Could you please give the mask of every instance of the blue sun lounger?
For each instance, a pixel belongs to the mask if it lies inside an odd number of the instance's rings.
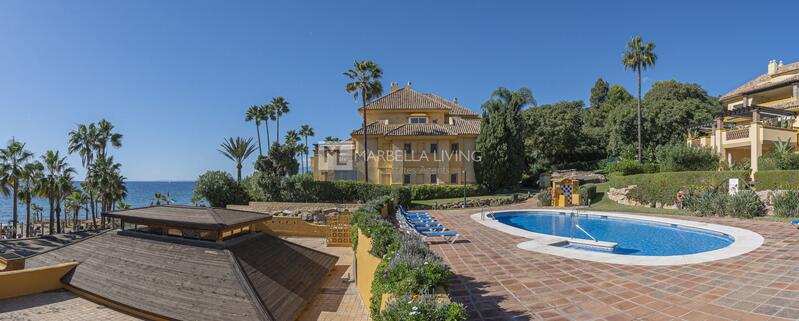
[[[799,220],[795,220],[791,221],[791,223],[792,225],[797,227],[798,229],[799,227]]]
[[[447,242],[451,244],[455,242],[460,235],[456,232],[449,230],[433,218],[425,214],[426,218],[418,218],[421,216],[407,215],[404,209],[400,208],[399,215],[402,219],[407,227],[407,229],[422,237],[424,241],[429,237],[441,237]]]

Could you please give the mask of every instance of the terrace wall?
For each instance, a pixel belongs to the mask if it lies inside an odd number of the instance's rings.
[[[64,284],[60,281],[62,277],[78,265],[78,262],[70,262],[50,266],[5,272],[0,272],[0,299],[16,297],[54,290],[63,288]]]

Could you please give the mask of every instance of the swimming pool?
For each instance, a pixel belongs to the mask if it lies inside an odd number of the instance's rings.
[[[589,251],[604,251],[619,255],[644,256],[666,256],[687,255],[713,251],[727,247],[735,242],[735,238],[725,233],[677,224],[603,215],[585,214],[574,215],[570,212],[530,211],[507,211],[492,214],[493,218],[501,223],[531,232],[567,238],[575,238],[585,240],[592,240],[588,233],[598,240],[617,244],[612,250],[578,244],[560,243],[568,248]]]

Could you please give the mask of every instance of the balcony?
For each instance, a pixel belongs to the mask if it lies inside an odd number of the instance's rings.
[[[754,130],[758,131],[758,139],[760,143],[769,141],[773,142],[780,141],[784,142],[789,140],[793,142],[797,142],[797,134],[799,131],[795,128],[785,128],[769,127],[761,125],[757,125],[756,129],[749,127],[726,130],[722,131],[722,145],[725,147],[734,147],[747,146],[751,144],[751,140],[750,138]]]

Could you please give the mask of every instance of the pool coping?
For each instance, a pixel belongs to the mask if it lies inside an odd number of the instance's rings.
[[[532,232],[505,224],[489,217],[489,214],[508,212],[530,211],[559,213],[566,211],[575,211],[571,209],[548,209],[532,208],[530,209],[521,209],[481,212],[475,213],[470,216],[476,222],[483,225],[509,234],[526,238],[531,240],[517,244],[518,248],[535,252],[582,260],[604,263],[647,266],[681,265],[702,263],[734,257],[750,252],[760,247],[764,242],[764,238],[759,234],[752,231],[740,228],[716,224],[652,216],[647,216],[624,213],[595,211],[580,209],[580,214],[587,214],[649,221],[658,223],[673,224],[724,233],[734,238],[734,242],[726,247],[711,251],[686,255],[664,256],[643,256],[612,254],[559,247],[552,244],[571,240],[570,238]]]

